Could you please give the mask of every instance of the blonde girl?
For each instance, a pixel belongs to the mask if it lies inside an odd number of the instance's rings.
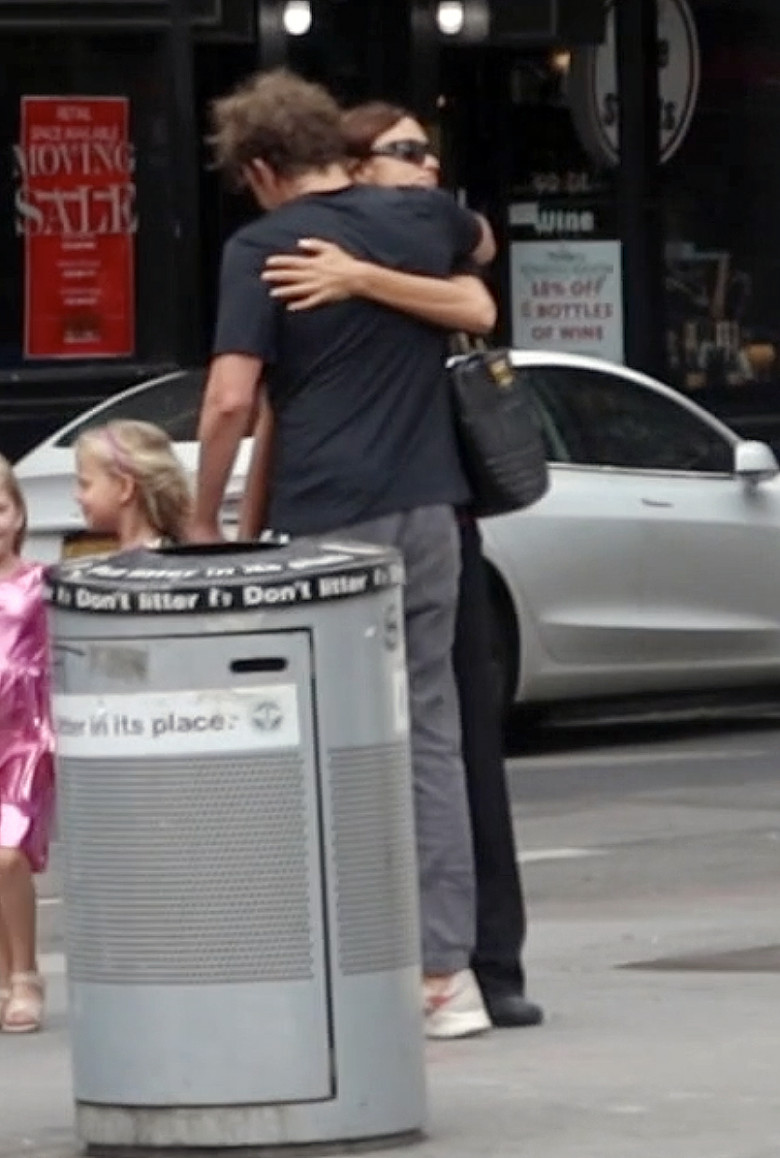
[[[119,548],[154,547],[183,541],[190,515],[191,497],[186,477],[167,434],[155,425],[141,421],[121,420],[87,430],[76,443],[77,479],[77,498],[88,528],[93,531],[116,536]]]
[[[10,1034],[32,1033],[41,1027],[44,1004],[44,985],[37,966],[35,896],[33,875],[46,869],[54,794],[53,742],[49,704],[48,647],[41,567],[25,562],[21,556],[27,520],[24,498],[9,463],[0,455],[0,1030]]]

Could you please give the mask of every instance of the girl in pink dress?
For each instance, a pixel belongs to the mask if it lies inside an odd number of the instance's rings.
[[[47,630],[42,588],[42,567],[24,562],[20,555],[26,527],[26,509],[21,491],[8,462],[0,455],[0,1029],[7,1033],[29,1033],[40,1029],[44,1003],[44,984],[37,967],[35,894],[33,875],[46,869],[54,796],[53,735],[50,721]]]

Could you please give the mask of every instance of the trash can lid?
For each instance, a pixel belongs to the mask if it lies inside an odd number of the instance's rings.
[[[227,543],[129,551],[106,557],[82,558],[51,568],[47,575],[48,601],[56,608],[100,614],[158,615],[222,613],[323,602],[355,597],[404,583],[404,571],[400,553],[394,549],[338,539],[289,539],[279,536],[262,543]]]

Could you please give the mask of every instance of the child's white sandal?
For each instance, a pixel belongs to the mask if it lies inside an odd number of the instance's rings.
[[[42,1024],[45,999],[45,983],[43,977],[35,972],[13,974],[10,979],[10,990],[2,1009],[2,1019],[0,1027],[4,1033],[26,1034],[39,1031]],[[24,988],[25,992],[19,993],[19,988]]]

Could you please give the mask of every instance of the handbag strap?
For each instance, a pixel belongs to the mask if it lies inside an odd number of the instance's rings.
[[[451,349],[453,354],[464,356],[476,352],[486,352],[489,348],[487,343],[484,338],[471,336],[464,331],[459,331],[452,334],[451,339]]]

